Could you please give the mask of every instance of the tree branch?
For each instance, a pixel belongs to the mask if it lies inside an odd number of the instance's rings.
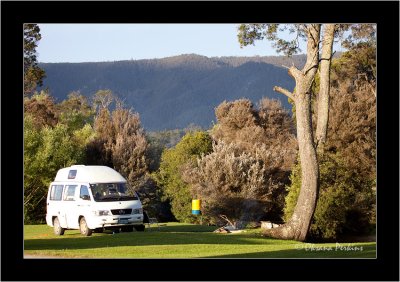
[[[275,91],[285,95],[294,101],[295,101],[295,99],[293,93],[292,93],[286,89],[282,88],[278,86],[276,86],[272,89]]]
[[[320,61],[321,62],[323,60],[330,60],[334,57],[333,56],[336,52],[335,50],[329,58],[321,58],[318,60],[318,64],[316,65],[311,66],[310,68],[306,70],[304,74],[306,75],[308,72],[309,71],[313,68],[318,67]]]
[[[319,64],[320,63],[317,64],[312,66],[304,72],[304,75],[308,75],[307,74],[310,70],[314,68],[318,68]]]
[[[302,76],[302,72],[294,66],[294,63],[289,69],[289,75],[295,79],[296,83],[300,80]]]

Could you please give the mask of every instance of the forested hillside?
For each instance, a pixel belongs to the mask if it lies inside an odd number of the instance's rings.
[[[293,89],[294,85],[293,81],[287,74],[287,70],[281,65],[292,65],[303,66],[305,59],[304,55],[295,56],[288,58],[283,56],[275,57],[208,57],[191,54],[159,59],[90,63],[44,63],[39,66],[45,70],[47,76],[44,81],[44,85],[50,89],[51,94],[58,102],[66,99],[68,94],[73,91],[79,91],[82,95],[90,97],[100,89],[111,89],[115,95],[123,100],[128,107],[133,107],[140,115],[144,128],[149,131],[180,128],[184,128],[191,124],[195,124],[207,128],[215,121],[214,109],[225,100],[235,100],[241,98],[246,98],[256,103],[264,97],[279,99],[285,108],[289,109],[290,105],[285,97],[271,90],[274,85],[280,85],[288,89]]]

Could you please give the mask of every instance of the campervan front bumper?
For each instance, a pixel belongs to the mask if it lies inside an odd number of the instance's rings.
[[[136,215],[114,216],[101,216],[97,218],[93,221],[93,227],[91,228],[97,228],[114,227],[130,225],[139,225],[143,224],[143,215],[141,214],[136,214]]]

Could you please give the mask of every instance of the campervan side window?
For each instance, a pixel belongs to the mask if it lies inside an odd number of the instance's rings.
[[[63,187],[63,185],[52,185],[50,195],[50,200],[59,201],[61,201],[62,197]]]
[[[74,201],[75,199],[75,191],[77,187],[77,185],[67,185],[65,189],[64,200],[65,201]]]
[[[90,200],[90,196],[89,191],[87,186],[83,185],[81,185],[80,194],[80,198],[83,199]]]

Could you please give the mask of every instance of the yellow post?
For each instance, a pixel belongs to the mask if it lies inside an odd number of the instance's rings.
[[[197,199],[193,200],[192,201],[192,214],[195,215],[200,215],[200,225],[202,225],[202,221],[201,204],[201,200]]]
[[[201,200],[197,199],[193,200],[192,201],[192,210],[201,210]]]

